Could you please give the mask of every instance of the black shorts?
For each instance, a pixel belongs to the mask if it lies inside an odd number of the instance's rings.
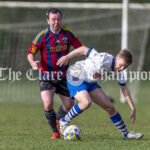
[[[53,88],[56,88],[56,93],[59,94],[69,97],[70,97],[70,95],[69,91],[67,87],[67,84],[66,79],[62,79],[60,80],[54,79],[56,80],[40,80],[40,92],[47,90],[49,90]]]

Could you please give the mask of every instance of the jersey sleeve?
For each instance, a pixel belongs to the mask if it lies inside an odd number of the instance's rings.
[[[84,45],[84,44],[81,43],[77,37],[71,40],[73,41],[71,42],[74,47],[74,48],[78,48]]]
[[[86,55],[87,58],[91,58],[95,59],[95,57],[99,57],[99,53],[92,47],[90,48],[89,49]]]
[[[79,41],[79,40],[76,34],[70,30],[70,34],[71,44],[72,46],[73,44],[74,48],[78,48],[84,45]]]
[[[84,44],[80,42],[77,36],[72,30],[67,27],[64,26],[62,27],[64,31],[66,31],[69,35],[70,46],[71,45],[75,47],[73,48],[78,48],[84,45]]]
[[[125,77],[123,71],[119,72],[117,72],[117,80],[119,85],[122,86],[126,86],[126,82]]]
[[[31,45],[27,54],[29,54],[27,55],[31,54],[35,55],[38,51],[40,48],[42,44],[42,38],[40,34],[41,33],[37,34],[33,41],[32,41]]]

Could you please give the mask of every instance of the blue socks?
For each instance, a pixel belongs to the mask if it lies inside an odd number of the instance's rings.
[[[114,116],[109,118],[111,119],[111,120],[122,134],[123,134],[125,138],[127,137],[128,133],[126,126],[123,121],[119,113],[118,113]]]
[[[70,122],[70,120],[74,118],[79,115],[79,114],[83,112],[80,108],[79,109],[78,103],[74,105],[67,114],[67,115],[69,119],[69,121],[65,120],[65,117],[62,118],[62,121]]]

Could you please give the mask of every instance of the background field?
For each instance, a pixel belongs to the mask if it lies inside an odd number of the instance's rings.
[[[82,0],[82,2],[109,2],[116,3],[117,2],[118,3],[123,1],[121,0]],[[150,1],[150,0],[130,0],[130,2],[144,3],[149,3]],[[81,2],[81,0],[59,0],[59,2]],[[39,2],[49,2],[49,0],[33,0],[32,1]],[[11,0],[14,1],[24,1],[22,0]],[[56,0],[51,0],[51,2],[56,2]],[[26,0],[26,1],[30,1],[32,0]],[[2,0],[0,1],[4,1],[6,0]]]
[[[144,134],[144,138],[138,141],[130,140],[123,140],[122,136],[114,126],[105,112],[94,104],[79,117],[73,120],[72,123],[78,125],[81,129],[83,133],[81,141],[64,141],[63,138],[59,140],[50,140],[49,138],[52,133],[45,118],[39,90],[39,80],[31,81],[27,79],[26,74],[30,67],[26,57],[29,48],[32,40],[39,31],[47,25],[45,14],[47,9],[23,8],[12,8],[0,7],[0,69],[5,68],[12,69],[10,73],[7,69],[3,75],[0,71],[0,150],[84,150],[149,150],[150,132],[150,115],[149,111],[150,105],[150,80],[135,82],[129,85],[131,92],[136,94],[135,96],[138,101],[136,104],[137,112],[137,117],[135,125],[131,125],[129,105],[120,103],[120,92],[118,84],[115,82],[100,82],[100,84],[104,90],[109,96],[113,97],[115,101],[114,105],[121,114],[129,129],[129,131],[141,132]],[[63,15],[63,23],[74,31],[85,45],[89,47],[94,46],[97,50],[107,52],[116,55],[121,48],[121,20],[122,10],[77,9],[62,9]],[[150,41],[150,15],[149,10],[135,10],[131,9],[129,12],[129,48],[132,52],[134,61],[130,70],[133,70],[150,71]],[[13,73],[15,73],[20,70],[22,74],[20,80],[14,82],[8,78],[3,82],[2,77],[12,77]],[[121,0],[84,0],[82,2],[121,2]],[[60,105],[60,101],[58,96],[55,96],[55,102],[54,106],[56,111]],[[150,2],[150,0],[132,0],[129,2]],[[82,58],[78,57],[71,62],[72,63]],[[38,72],[35,71],[33,75],[38,76]],[[48,0],[36,0],[39,1],[50,1]],[[35,59],[39,59],[38,55]],[[77,0],[73,2],[80,2]],[[55,0],[51,0],[53,3]]]
[[[60,140],[50,140],[51,131],[48,125],[43,112],[43,107],[40,98],[39,93],[37,88],[37,93],[32,92],[27,90],[25,95],[35,94],[35,98],[37,98],[37,101],[29,101],[29,97],[26,101],[20,102],[14,102],[6,101],[0,103],[0,149],[5,150],[68,150],[77,150],[75,149],[84,150],[97,150],[101,149],[106,150],[128,150],[126,149],[135,150],[149,150],[150,132],[150,125],[149,127],[150,118],[149,107],[150,109],[149,94],[149,82],[142,82],[139,95],[138,96],[140,102],[136,104],[137,112],[137,117],[135,125],[131,125],[130,116],[130,110],[127,104],[120,104],[117,98],[119,97],[118,87],[114,83],[108,84],[103,85],[103,89],[116,100],[114,104],[118,111],[120,112],[130,131],[141,132],[144,134],[144,138],[140,140],[136,141],[132,140],[123,140],[122,136],[114,126],[109,119],[107,114],[100,108],[94,104],[86,111],[79,117],[73,120],[72,123],[73,124],[79,125],[83,133],[81,141],[74,141],[72,142],[63,140],[63,138]],[[60,105],[59,97],[55,95],[55,110],[57,110]],[[32,83],[33,90],[37,85]],[[22,95],[22,99],[26,99],[26,97]],[[12,98],[16,96],[13,94]],[[20,85],[18,88],[22,88]],[[6,95],[7,98],[7,92]]]

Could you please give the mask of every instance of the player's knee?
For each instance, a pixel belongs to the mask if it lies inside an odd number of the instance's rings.
[[[92,102],[91,100],[87,100],[83,101],[83,103],[84,109],[86,109],[91,106]]]
[[[44,110],[49,111],[49,110],[53,109],[53,104],[51,103],[49,104],[44,104]]]
[[[109,105],[105,107],[105,110],[110,114],[115,114],[116,112],[115,107],[114,109],[113,105]]]

